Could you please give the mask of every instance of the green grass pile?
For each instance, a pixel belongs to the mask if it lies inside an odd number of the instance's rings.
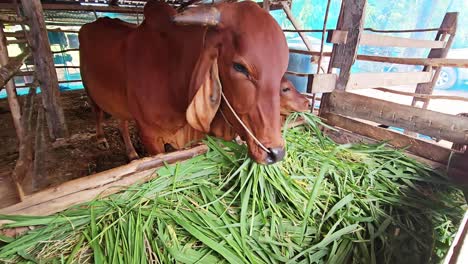
[[[440,263],[448,250],[464,211],[464,200],[462,194],[448,183],[444,176],[405,156],[402,151],[390,149],[381,144],[371,145],[338,145],[319,131],[317,118],[308,114],[295,114],[291,118],[302,116],[308,124],[284,131],[287,144],[287,156],[283,162],[270,166],[257,165],[247,157],[246,147],[234,143],[207,138],[206,143],[211,149],[208,153],[174,165],[168,165],[156,171],[159,177],[145,184],[130,187],[124,192],[71,208],[59,214],[44,217],[12,216],[1,215],[0,220],[13,220],[5,228],[25,226],[36,227],[16,239],[0,237],[0,262],[13,263],[198,263]]]

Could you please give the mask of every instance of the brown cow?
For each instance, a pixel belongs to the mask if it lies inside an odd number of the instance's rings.
[[[280,91],[280,111],[281,115],[287,116],[293,112],[305,112],[310,110],[311,106],[310,102],[305,96],[298,92],[293,84],[287,78],[283,76],[281,80]]]
[[[226,3],[208,7],[197,7],[178,14],[167,4],[151,1],[144,7],[145,20],[138,28],[115,19],[103,18],[82,27],[79,34],[80,42],[81,72],[86,90],[94,105],[98,120],[97,137],[105,142],[100,125],[100,118],[102,111],[109,113],[122,121],[121,129],[129,158],[135,158],[136,154],[130,141],[126,121],[134,119],[139,129],[142,141],[150,154],[163,153],[165,143],[180,149],[193,141],[200,140],[207,133],[217,135],[217,131],[232,127],[248,144],[249,154],[256,162],[270,164],[281,160],[284,155],[284,143],[281,135],[279,83],[288,65],[288,49],[285,37],[275,20],[254,2]],[[172,16],[174,22],[161,23],[160,16]]]

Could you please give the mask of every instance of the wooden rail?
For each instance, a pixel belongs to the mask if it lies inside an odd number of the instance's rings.
[[[173,152],[165,154],[161,154],[151,157],[140,159],[126,165],[81,178],[75,179],[28,196],[25,196],[23,201],[9,207],[0,209],[0,214],[42,215],[47,215],[61,211],[71,206],[95,199],[97,196],[104,197],[117,192],[126,187],[138,183],[146,182],[157,176],[155,169],[168,163],[173,163],[191,158],[205,153],[209,149],[204,144],[190,149]]]
[[[443,41],[427,40],[414,39],[399,37],[388,36],[376,34],[368,34],[364,33],[361,37],[359,44],[362,45],[378,46],[383,47],[401,47],[424,48],[444,48],[447,43]]]
[[[330,94],[329,113],[347,116],[372,121],[378,123],[402,128],[407,130],[460,144],[468,144],[468,119],[463,117],[451,115],[433,111],[395,103],[346,92],[341,92],[335,91]]]
[[[430,82],[432,78],[432,72],[391,72],[389,73],[354,73],[350,74],[349,80],[345,88],[347,91],[352,90],[374,88],[384,86],[391,86],[406,85],[422,83]]]
[[[420,94],[407,92],[399,91],[394,90],[386,88],[375,88],[375,90],[379,90],[379,91],[402,95],[406,96],[410,96],[412,97],[417,96],[421,98],[432,99],[432,100],[436,99],[445,100],[450,100],[463,101],[468,102],[468,98],[459,96],[438,95],[434,95]]]
[[[402,148],[408,147],[407,150],[417,155],[443,164],[447,164],[451,154],[451,150],[435,144],[396,132],[375,126],[363,122],[348,118],[344,116],[331,113],[327,113],[322,117],[326,120],[327,124],[345,129],[364,136],[369,137],[378,141],[388,141],[393,147]]]

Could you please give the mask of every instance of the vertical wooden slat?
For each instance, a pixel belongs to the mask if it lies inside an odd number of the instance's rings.
[[[20,145],[23,140],[23,128],[21,124],[21,109],[17,97],[15,86],[13,80],[9,80],[5,86],[7,92],[8,100],[9,107],[12,115],[14,125],[18,139]],[[8,52],[6,43],[6,39],[3,28],[3,24],[0,23],[0,65],[3,66],[7,65],[9,60],[8,56]]]
[[[336,85],[336,90],[339,92],[344,91],[349,80],[351,68],[356,59],[359,42],[363,30],[365,11],[367,0],[343,0],[337,26],[337,30],[343,30],[348,32],[346,44],[334,44],[328,72],[331,73],[333,68],[340,68],[340,73]],[[321,101],[320,115],[329,111],[329,94],[324,94]]]
[[[440,41],[445,41],[447,35],[450,35],[444,48],[431,49],[428,58],[446,58],[446,57],[451,46],[456,33],[457,28],[458,12],[448,12],[445,16],[438,32],[436,36],[435,40]],[[424,94],[433,94],[433,89],[441,71],[441,67],[436,67],[431,83],[421,83],[417,85],[415,93]],[[419,98],[415,97],[412,102],[412,106],[416,106],[417,102],[423,102],[423,107],[425,110],[428,106],[430,99],[424,98]],[[423,71],[428,71],[430,70],[429,66],[425,66]]]
[[[38,78],[40,83],[42,101],[49,130],[49,134],[51,139],[63,138],[68,136],[68,133],[63,112],[60,103],[60,98],[57,75],[54,66],[53,57],[51,51],[46,29],[41,2],[38,0],[21,0],[24,13],[28,20],[30,28],[28,40],[30,40]]]

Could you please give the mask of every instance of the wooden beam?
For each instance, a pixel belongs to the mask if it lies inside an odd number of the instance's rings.
[[[451,153],[451,150],[435,144],[389,130],[348,118],[344,116],[330,113],[328,113],[323,116],[327,124],[339,127],[379,141],[388,141],[393,147],[402,148],[408,147],[407,150],[417,155],[440,163],[447,164]]]
[[[459,96],[436,95],[432,95],[420,94],[406,92],[393,90],[392,89],[382,88],[375,88],[375,90],[378,90],[383,92],[387,92],[391,93],[396,94],[407,96],[411,96],[412,97],[417,96],[421,98],[433,99],[448,100],[452,100],[468,102],[468,98]]]
[[[12,59],[5,65],[0,68],[0,86],[4,86],[12,77],[16,75],[16,74],[20,69],[26,59],[30,57],[31,55],[30,51],[27,51],[23,53]]]
[[[457,27],[458,13],[454,12],[450,12],[446,14],[440,27],[442,29],[448,29],[446,30],[439,30],[436,36],[435,40],[440,41],[444,41],[449,34],[447,42],[444,48],[440,49],[435,48],[430,50],[428,58],[446,58],[449,50],[451,47],[456,33]],[[433,77],[432,82],[417,85],[415,92],[419,94],[432,94],[433,89],[440,74],[441,67],[437,67],[435,71]],[[418,102],[423,102],[423,108],[427,108],[429,103],[429,99],[418,98],[416,96],[413,100],[412,105],[416,106]],[[423,71],[429,71],[429,66],[425,66]]]
[[[384,47],[401,47],[424,48],[444,48],[447,43],[443,41],[425,40],[414,39],[399,37],[389,36],[377,34],[365,34],[367,33],[361,35],[360,45],[364,45]]]
[[[383,56],[361,55],[357,55],[358,60],[378,62],[388,63],[392,63],[410,65],[423,65],[437,67],[453,67],[468,68],[468,59],[458,59],[436,58],[409,58],[387,57]]]
[[[25,20],[15,15],[0,14],[0,21],[1,23],[12,24],[20,24],[25,22]]]
[[[57,75],[54,66],[53,57],[51,52],[44,20],[42,6],[40,0],[21,0],[24,13],[30,22],[30,29],[28,39],[30,39],[31,43],[37,76],[41,85],[41,96],[46,116],[47,123],[49,130],[49,135],[52,140],[59,138],[64,138],[68,136],[68,132],[62,108],[60,104],[60,92],[59,94]]]
[[[82,5],[78,3],[62,4],[45,3],[41,5],[43,10],[60,11],[79,11],[98,12],[121,13],[143,13],[143,7],[126,7],[95,5]],[[0,9],[15,9],[14,5],[10,3],[0,3]]]
[[[140,159],[126,165],[85,177],[66,182],[60,185],[26,196],[22,202],[6,208],[0,209],[0,214],[40,215],[48,215],[65,210],[65,209],[74,205],[89,201],[98,197],[104,197],[117,192],[131,185],[148,181],[156,177],[155,168],[191,158],[205,153],[209,149],[204,144],[190,149],[173,152],[165,154],[161,154],[151,157]]]
[[[432,77],[432,72],[390,72],[388,73],[354,73],[350,75],[346,88],[347,91],[351,90],[362,89],[374,88],[384,86],[389,86],[408,85],[421,83],[430,82]]]
[[[395,103],[373,98],[347,92],[338,92],[336,91],[330,94],[330,112],[351,117],[363,119],[390,126],[394,126],[440,139],[444,139],[455,143],[468,144],[468,119],[464,117],[456,116],[433,111]]]
[[[302,29],[301,28],[301,27],[294,17],[290,8],[287,2],[282,1],[280,2],[285,13],[287,17],[290,21],[296,30]],[[313,50],[313,47],[308,38],[306,34],[301,32],[298,32],[299,35],[303,41],[308,50],[311,51]]]
[[[4,35],[3,24],[0,23],[0,66],[3,66],[0,74],[4,79],[0,86],[5,86],[6,89],[8,102],[14,125],[19,144],[20,145],[22,144],[24,135],[23,127],[21,123],[21,110],[20,105],[18,101],[15,87],[14,83],[11,79],[11,75],[9,75],[8,67],[9,59],[8,55],[8,51],[6,43],[6,39]],[[20,68],[11,70],[15,72]]]
[[[7,45],[18,44],[24,44],[29,42],[25,39],[15,39],[13,40],[7,40]]]

